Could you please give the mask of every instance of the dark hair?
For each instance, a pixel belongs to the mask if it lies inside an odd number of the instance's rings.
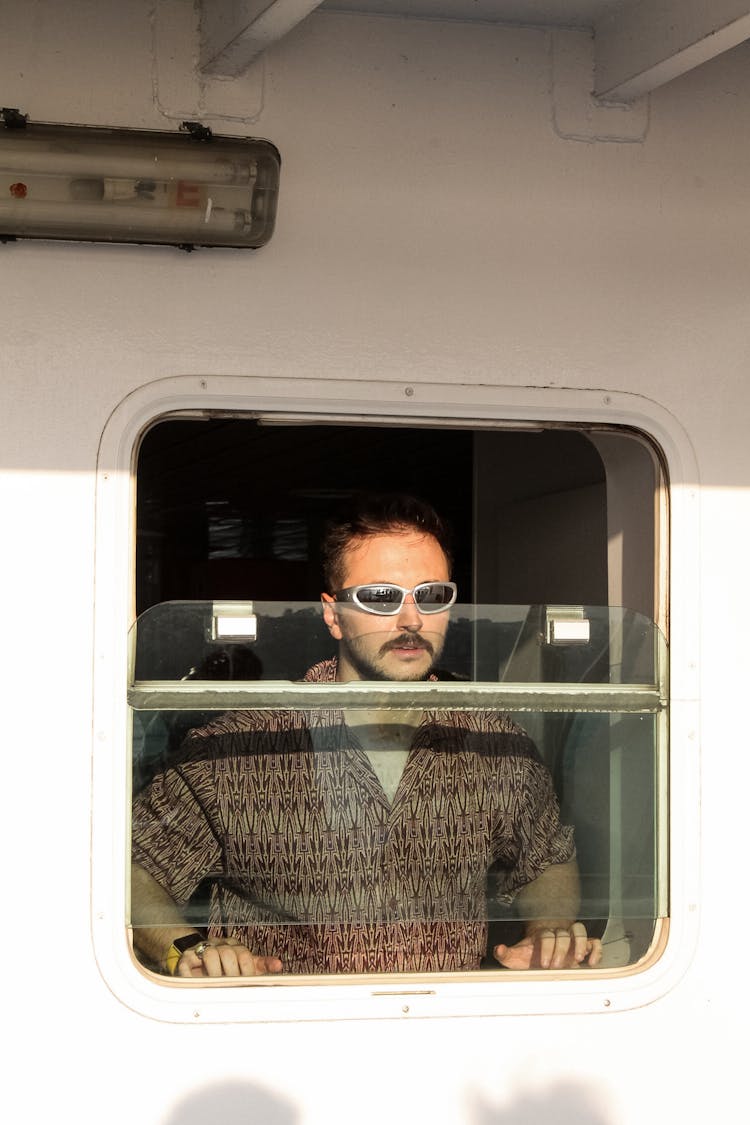
[[[344,554],[353,542],[388,532],[412,531],[433,536],[447,557],[449,571],[452,565],[451,535],[447,524],[428,503],[414,496],[400,493],[365,493],[355,496],[348,506],[327,523],[321,546],[324,583],[328,592],[334,592],[342,587],[344,568]]]

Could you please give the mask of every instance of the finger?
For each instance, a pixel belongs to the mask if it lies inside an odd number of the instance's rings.
[[[218,953],[221,964],[223,976],[255,975],[255,966],[253,957],[245,947],[233,942],[221,942],[215,947]],[[240,963],[240,956],[244,957],[245,964],[250,970],[243,974]]]
[[[591,943],[588,938],[585,926],[581,922],[576,922],[570,927],[570,931],[573,947],[572,952],[575,963],[579,964],[584,961],[591,948]]]
[[[259,956],[254,958],[256,965],[256,972],[265,973],[280,973],[282,970],[282,962],[279,958],[271,956]]]
[[[602,944],[600,939],[590,939],[588,944],[589,946],[589,950],[587,962],[590,967],[594,968],[598,966],[601,961],[602,955]]]
[[[236,957],[231,951],[229,946],[218,944],[206,947],[200,955],[205,975],[213,978],[228,975],[240,975]]]
[[[554,943],[552,955],[548,964],[542,966],[557,969],[565,967],[571,947],[571,932],[567,929],[558,928],[554,933]]]
[[[184,953],[177,964],[176,975],[183,977],[201,977],[206,975],[201,957],[191,950]]]
[[[510,951],[508,946],[504,944],[498,944],[493,949],[493,957],[502,965],[504,965]]]
[[[249,976],[280,972],[282,968],[282,962],[276,957],[260,955],[254,955],[243,945],[233,945],[232,949],[237,958],[240,975]]]
[[[225,975],[238,975],[247,977],[256,975],[263,970],[257,966],[257,960],[246,946],[233,944],[227,947],[228,951],[226,960],[222,957],[225,967]],[[232,956],[236,962],[237,968],[236,973],[231,972],[231,960]]]
[[[555,952],[556,940],[556,936],[555,931],[548,929],[539,931],[535,936],[538,942],[539,950],[539,962],[541,968],[546,969],[550,967]]]
[[[493,955],[498,963],[504,968],[515,971],[522,971],[530,969],[536,952],[535,942],[533,938],[526,938],[511,947],[501,943],[493,948]]]

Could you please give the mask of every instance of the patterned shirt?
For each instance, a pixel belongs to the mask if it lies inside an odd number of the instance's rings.
[[[235,937],[257,954],[280,956],[285,973],[363,973],[477,969],[484,954],[487,940],[487,879],[490,871],[506,901],[550,865],[568,861],[574,853],[571,828],[562,826],[550,776],[528,736],[506,715],[490,712],[426,711],[417,729],[393,803],[389,802],[366,755],[348,731],[340,711],[313,709],[309,711],[231,712],[188,734],[176,762],[155,778],[133,803],[133,858],[181,905],[207,880],[210,884],[209,935]],[[316,664],[304,677],[309,682],[334,682],[336,660]]]

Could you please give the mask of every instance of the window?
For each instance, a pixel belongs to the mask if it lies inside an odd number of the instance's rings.
[[[562,824],[573,828],[581,881],[580,918],[603,945],[602,968],[610,973],[648,964],[667,918],[667,682],[663,471],[653,447],[635,431],[598,424],[454,425],[354,424],[334,417],[314,424],[280,423],[271,411],[264,419],[165,417],[140,442],[137,471],[136,620],[131,633],[132,781],[136,848],[151,840],[153,875],[161,874],[189,926],[250,935],[269,955],[278,946],[297,973],[258,980],[325,979],[327,956],[338,978],[349,973],[470,973],[503,982],[493,947],[515,942],[524,930],[517,880],[536,871],[509,863],[512,842],[496,840],[511,774],[526,753],[526,743],[499,772],[487,766],[498,737],[530,735],[554,789]],[[336,653],[321,614],[319,543],[323,526],[335,502],[361,489],[410,491],[429,500],[454,527],[457,603],[451,610],[436,682],[300,683],[308,668]],[[379,813],[357,817],[362,792],[380,793]],[[550,827],[547,857],[566,858],[564,835]],[[224,832],[227,801],[243,824],[239,841]],[[158,930],[169,922],[156,911],[134,931]],[[470,750],[455,773],[455,728]],[[419,816],[435,786],[443,787],[427,822]],[[278,783],[284,770],[306,778],[303,788]],[[163,830],[179,841],[159,859]],[[400,800],[400,834],[386,840]],[[535,810],[544,818],[549,808],[537,793]],[[481,886],[476,873],[489,855]],[[374,711],[382,744],[372,735]],[[380,951],[368,959],[367,942]]]

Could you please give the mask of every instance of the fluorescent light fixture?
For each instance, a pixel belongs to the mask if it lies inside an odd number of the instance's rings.
[[[207,127],[187,122],[178,133],[29,123],[17,110],[2,110],[0,128],[0,239],[32,238],[176,245],[186,249],[201,246],[260,248],[273,234],[278,196],[280,161],[278,150],[268,140],[215,136]]]

